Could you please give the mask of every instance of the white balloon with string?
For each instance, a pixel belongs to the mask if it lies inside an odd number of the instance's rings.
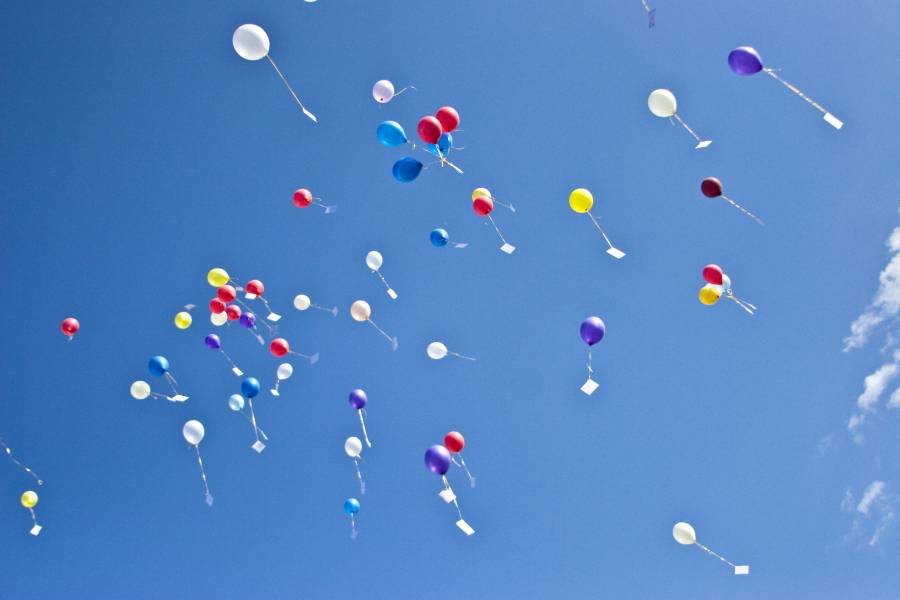
[[[203,462],[199,448],[199,445],[205,436],[205,429],[203,425],[200,421],[191,419],[184,423],[182,433],[185,440],[195,449],[200,470],[202,482],[204,487],[206,505],[213,506],[213,497],[210,492]]]
[[[152,391],[150,386],[146,381],[139,380],[132,383],[130,387],[130,393],[133,398],[139,400],[143,400],[149,397],[160,399],[170,399],[167,395]]]
[[[357,300],[351,305],[350,309],[351,317],[358,322],[368,322],[386,339],[391,343],[392,350],[396,351],[398,347],[398,340],[396,336],[390,336],[373,321],[371,319],[372,310],[369,304],[363,300]]]
[[[475,361],[475,358],[463,355],[448,349],[446,345],[439,341],[435,341],[428,344],[426,351],[427,355],[433,360],[440,360],[448,356],[452,356],[471,361]]]
[[[395,92],[395,88],[392,82],[388,80],[379,80],[373,85],[372,92],[373,98],[380,104],[384,104],[408,90],[416,90],[416,88],[411,84]]]
[[[666,89],[657,89],[652,91],[648,98],[648,107],[651,113],[657,117],[673,119],[682,125],[690,135],[694,138],[697,143],[694,149],[702,149],[707,147],[713,142],[710,140],[702,140],[682,119],[677,112],[677,102],[673,93]]]
[[[735,575],[748,575],[750,571],[749,565],[737,565],[697,541],[695,530],[689,523],[683,522],[679,522],[674,525],[672,533],[676,542],[682,545],[692,545],[696,546],[710,555],[717,558],[732,567]]]
[[[358,437],[352,436],[346,439],[344,446],[344,451],[354,462],[357,477],[360,487],[360,493],[365,494],[366,487],[360,470],[361,454],[363,447],[361,440]]]
[[[289,379],[293,373],[293,366],[289,363],[281,363],[276,370],[276,380],[273,388],[270,389],[270,393],[274,396],[278,397],[280,394],[279,388],[282,381]]]
[[[337,316],[338,312],[337,306],[329,307],[313,303],[308,295],[303,294],[299,294],[293,299],[293,304],[296,310],[301,311],[305,311],[311,308],[332,314],[333,318]]]
[[[381,273],[380,269],[383,264],[383,258],[379,251],[373,250],[366,255],[365,261],[368,268],[375,274],[377,274],[387,290],[387,294],[393,299],[397,299],[398,295],[391,287]]]

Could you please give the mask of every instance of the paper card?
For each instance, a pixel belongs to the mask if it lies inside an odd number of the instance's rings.
[[[303,113],[314,122],[318,123],[317,117],[305,108],[302,108]]]
[[[178,394],[168,398],[170,401],[177,402],[183,402],[189,399],[189,397],[184,395]]]
[[[39,525],[35,525],[31,528],[30,533],[31,535],[35,536],[39,535],[43,527]]]
[[[516,249],[516,247],[508,243],[504,243],[501,247],[501,251],[508,254],[512,254]]]
[[[337,208],[336,206],[327,206],[326,208],[325,206],[324,214],[332,214],[336,212]]]
[[[750,569],[749,565],[738,565],[734,567],[734,575],[749,575]]]
[[[516,213],[517,211],[517,210],[514,205],[510,204],[509,205],[509,209],[512,213]]]
[[[398,348],[398,339],[395,335],[395,337],[391,338],[392,348],[393,351],[396,351]]]
[[[710,140],[706,140],[698,143],[695,147],[695,149],[702,149],[708,147],[713,142]]]
[[[392,289],[388,289],[387,292],[389,296],[393,299],[397,299],[398,298],[398,294]]]
[[[457,498],[452,490],[448,488],[441,491],[438,495],[447,503],[451,503]]]
[[[610,255],[617,259],[620,259],[622,258],[627,254],[622,251],[616,248],[611,248],[606,251],[609,255]]]
[[[272,396],[278,397],[280,396],[280,392],[277,390],[273,388],[274,389],[270,389],[270,392]]]
[[[245,298],[251,300],[256,299],[258,296],[254,293],[248,292],[245,294]]]
[[[655,25],[655,17],[656,9],[651,9],[648,14],[649,20],[649,28],[653,28]]]
[[[214,501],[213,497],[210,493],[206,493],[205,501],[209,507],[213,507],[213,501]]]
[[[581,387],[581,391],[587,395],[591,395],[599,386],[599,384],[593,380],[589,378]]]
[[[461,519],[456,522],[457,527],[463,531],[467,536],[473,535],[475,531],[465,520]]]
[[[337,317],[338,311],[337,307],[335,306],[330,311],[333,316],[333,317]]]
[[[258,440],[250,447],[258,453],[260,453],[267,447],[259,440]]]
[[[454,243],[453,246],[454,248],[459,249],[466,248],[468,245],[468,243]]]
[[[835,128],[839,130],[843,127],[843,122],[830,113],[826,113],[824,116],[824,120]]]
[[[266,318],[271,321],[273,322],[277,322],[278,321],[282,318],[281,315],[275,314],[277,313],[269,313]]]
[[[232,371],[236,376],[240,377],[244,375],[243,371],[241,370],[237,367],[233,367],[232,370]]]
[[[312,365],[316,364],[319,360],[319,353],[316,353],[309,358],[310,364]]]

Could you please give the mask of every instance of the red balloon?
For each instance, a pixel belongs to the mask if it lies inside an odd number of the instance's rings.
[[[246,286],[247,293],[254,294],[258,296],[262,296],[264,292],[264,286],[262,282],[258,280],[249,280]]]
[[[236,296],[236,292],[233,286],[228,285],[224,285],[219,287],[217,291],[217,295],[218,299],[225,303],[231,302],[235,300]]]
[[[444,439],[444,445],[451,453],[459,453],[464,448],[465,442],[464,438],[460,432],[452,431],[447,433]]]
[[[710,177],[703,180],[701,184],[701,191],[706,197],[713,198],[721,196],[723,192],[722,183],[716,178]]]
[[[289,352],[289,345],[287,341],[283,338],[275,338],[270,344],[270,351],[274,356],[279,357],[283,356]]]
[[[444,132],[449,133],[453,131],[459,126],[460,120],[458,112],[453,107],[445,106],[438,110],[435,116],[442,126]]]
[[[722,285],[723,281],[723,270],[718,265],[712,264],[708,264],[703,268],[702,275],[704,280],[708,283],[715,285]]]
[[[302,188],[295,191],[293,195],[293,203],[296,207],[301,208],[305,208],[309,206],[312,202],[313,198],[311,192],[304,188]]]
[[[437,118],[430,116],[426,116],[421,119],[418,124],[417,129],[418,134],[422,141],[429,144],[437,144],[443,132],[443,129],[441,123]]]
[[[217,297],[212,299],[209,304],[210,311],[214,314],[220,314],[226,310],[226,305],[221,299]]]
[[[236,320],[240,319],[242,312],[239,306],[233,304],[228,306],[225,310],[228,320]]]
[[[486,216],[492,212],[493,208],[493,203],[492,199],[486,196],[477,196],[473,202],[473,208],[476,213],[481,216]]]
[[[70,317],[63,320],[61,324],[61,330],[63,333],[71,338],[76,334],[80,327],[80,325],[77,319]]]

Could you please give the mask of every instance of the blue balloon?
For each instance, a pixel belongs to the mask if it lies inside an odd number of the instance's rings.
[[[360,510],[360,504],[358,500],[354,498],[349,498],[345,500],[343,508],[346,514],[351,516],[357,514]]]
[[[405,183],[414,181],[419,175],[423,167],[422,162],[410,157],[403,157],[394,163],[392,171],[394,177],[397,181]]]
[[[424,144],[424,148],[433,155],[438,156],[442,154],[446,156],[453,145],[452,135],[448,133],[443,133],[439,139],[437,144]]]
[[[257,396],[260,390],[260,384],[258,380],[252,377],[247,377],[242,381],[241,388],[242,393],[245,397],[250,398]]]
[[[447,231],[441,228],[437,228],[432,230],[430,234],[430,240],[432,245],[436,247],[442,247],[448,244],[449,239],[449,235]]]
[[[408,138],[402,126],[398,123],[394,121],[384,121],[378,125],[376,132],[378,138],[382,144],[388,147],[395,147],[404,144],[408,142]]]
[[[162,356],[154,356],[149,360],[148,367],[151,374],[158,376],[163,376],[168,371],[170,366],[168,360]]]

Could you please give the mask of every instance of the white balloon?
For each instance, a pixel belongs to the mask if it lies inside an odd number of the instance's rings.
[[[373,85],[372,93],[375,100],[380,103],[387,103],[393,98],[395,91],[393,84],[388,80],[379,80]]]
[[[439,360],[443,358],[447,355],[448,351],[447,347],[443,343],[439,342],[433,342],[428,345],[427,350],[428,356],[434,360]]]
[[[344,448],[346,453],[349,457],[354,458],[358,457],[361,453],[362,449],[362,443],[360,439],[354,436],[350,436],[345,442]]]
[[[350,312],[353,319],[360,322],[367,321],[371,314],[371,309],[368,303],[362,300],[357,300],[351,305]]]
[[[253,24],[245,24],[238,27],[234,32],[232,41],[234,49],[238,55],[247,60],[254,61],[264,58],[268,55],[270,47],[270,41],[265,31],[257,25]]]
[[[278,366],[276,373],[277,378],[280,380],[285,380],[291,377],[293,372],[293,368],[291,364],[287,363],[283,363]]]
[[[138,380],[131,385],[130,392],[134,399],[142,400],[147,398],[150,394],[151,390],[150,385],[144,381]]]
[[[228,401],[228,405],[230,409],[237,412],[243,410],[245,403],[243,396],[239,394],[234,394],[229,397]]]
[[[302,311],[307,310],[311,305],[311,301],[309,297],[300,293],[299,295],[295,296],[293,303],[296,309]]]
[[[686,545],[691,545],[696,543],[696,535],[692,526],[685,522],[677,522],[673,528],[673,537],[679,544]]]
[[[650,93],[648,100],[648,106],[651,112],[657,117],[666,118],[673,116],[676,112],[677,108],[677,104],[675,96],[669,90],[663,89],[657,89]]]
[[[182,432],[185,439],[189,444],[197,446],[201,442],[205,435],[205,429],[202,423],[196,420],[189,420],[184,424]]]
[[[377,251],[373,250],[368,253],[366,257],[366,263],[369,268],[374,271],[379,270],[383,263],[383,258],[381,254]]]
[[[732,287],[730,277],[723,273],[722,278],[722,287],[725,292],[730,291]]]
[[[220,326],[224,325],[227,321],[227,314],[224,312],[220,313],[211,313],[210,318],[211,323],[216,326]]]

